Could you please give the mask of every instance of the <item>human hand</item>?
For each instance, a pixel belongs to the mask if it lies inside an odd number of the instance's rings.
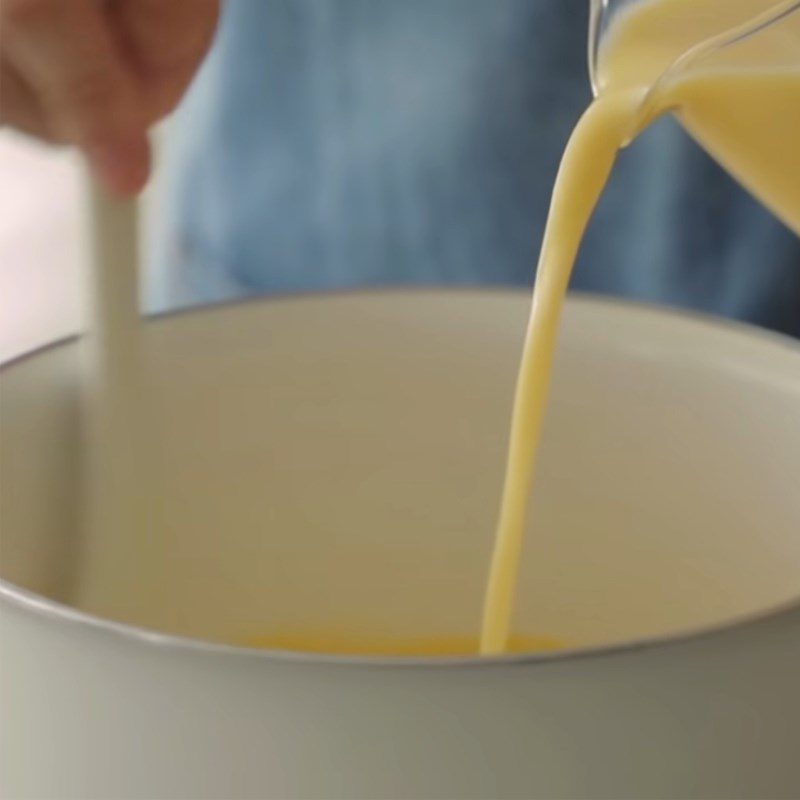
[[[83,150],[98,178],[113,192],[124,195],[137,193],[146,181],[151,167],[147,129],[177,105],[210,45],[218,18],[219,0],[0,0],[0,122],[48,142],[76,145]]]

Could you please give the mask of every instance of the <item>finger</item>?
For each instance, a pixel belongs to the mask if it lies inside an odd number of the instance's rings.
[[[108,14],[119,23],[113,27],[121,34],[121,45],[136,67],[147,95],[148,108],[154,119],[171,112],[180,99],[209,48],[217,25],[219,13],[219,0],[127,0],[123,3],[113,3],[108,6]]]
[[[36,94],[55,134],[83,148],[94,167],[112,190],[124,193],[135,191],[147,180],[149,154],[145,131],[146,121],[141,95],[134,72],[125,62],[115,43],[101,5],[94,0],[3,0],[4,45],[5,55]]]
[[[0,125],[12,127],[19,131],[51,143],[58,143],[58,139],[51,129],[35,94],[12,66],[0,58]]]

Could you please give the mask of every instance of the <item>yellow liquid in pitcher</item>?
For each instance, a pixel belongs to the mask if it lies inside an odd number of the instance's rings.
[[[531,315],[515,395],[505,483],[485,603],[480,652],[493,655],[507,650],[529,497],[549,386],[559,318],[572,267],[587,223],[608,178],[618,150],[638,133],[644,124],[667,110],[675,109],[688,129],[722,164],[793,229],[800,234],[800,14],[795,14],[781,25],[688,65],[685,72],[677,71],[644,102],[647,92],[667,67],[692,46],[747,21],[778,4],[764,0],[648,0],[621,14],[610,33],[598,64],[599,95],[580,120],[566,148],[557,177],[539,262]]]
[[[750,29],[753,19],[773,17],[776,9],[791,10],[796,3],[767,0],[652,0],[624,14],[614,26],[598,58],[597,81],[601,93],[651,86],[676,58],[700,42],[698,49],[661,84],[652,99],[657,111],[673,107],[685,128],[733,176],[796,233],[800,234],[800,162],[796,145],[800,132],[800,7],[757,33],[720,48],[733,35]]]

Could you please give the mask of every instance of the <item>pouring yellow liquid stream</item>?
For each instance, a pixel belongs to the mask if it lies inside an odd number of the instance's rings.
[[[481,653],[488,654],[504,652],[508,641],[517,578],[527,516],[527,504],[547,399],[559,320],[572,268],[584,230],[611,171],[619,147],[633,132],[642,94],[628,91],[610,95],[593,103],[584,115],[572,135],[563,157],[555,185],[538,268],[531,313],[514,401],[506,476],[485,604],[481,640]]]
[[[538,267],[531,314],[514,401],[506,475],[485,602],[480,647],[482,654],[497,654],[507,650],[531,487],[548,393],[559,319],[572,268],[586,226],[608,178],[617,153],[647,123],[673,108],[692,135],[788,226],[800,233],[800,12],[791,13],[798,4],[765,0],[649,0],[620,13],[600,54],[597,79],[599,95],[579,121],[565,150],[555,185]],[[749,20],[786,15],[747,39],[737,40]],[[667,68],[688,52],[687,61],[665,75]]]

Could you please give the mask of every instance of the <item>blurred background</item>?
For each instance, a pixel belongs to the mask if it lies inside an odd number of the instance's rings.
[[[434,284],[530,286],[556,169],[570,130],[590,99],[585,50],[588,9],[587,0],[287,0],[228,0],[211,53],[180,108],[158,140],[156,179],[148,190],[143,306],[155,311],[258,294],[399,284]],[[622,155],[589,230],[574,274],[573,287],[724,315],[800,336],[800,241],[758,205],[686,136],[672,119],[659,121]],[[82,211],[80,167],[74,154],[42,148],[3,131],[0,140],[0,347],[30,345],[44,328],[52,335],[77,327],[81,315]]]

